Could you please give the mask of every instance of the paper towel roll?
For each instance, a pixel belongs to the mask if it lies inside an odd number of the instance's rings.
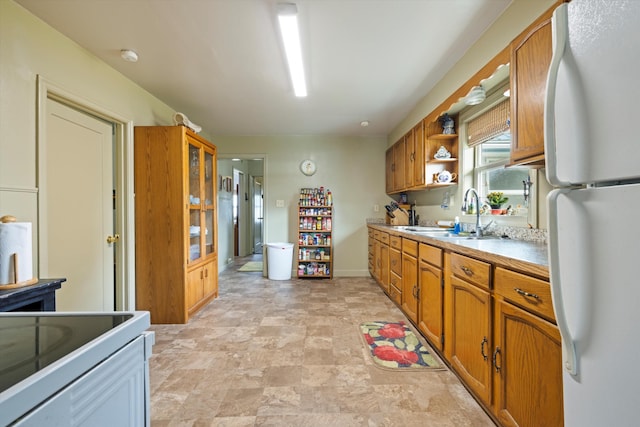
[[[14,222],[12,223],[0,223],[0,285],[28,282],[33,279],[32,264],[32,232],[31,223],[26,223]],[[15,264],[17,264],[17,273],[15,270]],[[16,255],[18,263],[16,263]]]

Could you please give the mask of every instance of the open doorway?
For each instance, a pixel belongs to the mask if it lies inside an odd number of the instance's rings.
[[[266,220],[263,202],[265,190],[265,161],[263,156],[257,155],[234,156],[219,154],[218,161],[218,171],[221,184],[218,194],[219,262],[219,268],[221,272],[234,263],[234,258],[255,255],[262,255],[262,247],[265,240],[265,226]]]

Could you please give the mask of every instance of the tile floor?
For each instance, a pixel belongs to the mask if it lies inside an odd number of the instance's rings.
[[[220,274],[220,296],[194,316],[187,325],[152,325],[157,339],[150,362],[151,406],[152,427],[169,426],[444,426],[495,426],[450,370],[400,372],[381,369],[371,363],[359,335],[358,324],[369,320],[406,321],[404,315],[385,295],[372,278],[337,278],[333,280],[309,280],[269,281],[258,272],[246,273],[236,271],[246,261],[260,257],[237,258],[234,267]]]

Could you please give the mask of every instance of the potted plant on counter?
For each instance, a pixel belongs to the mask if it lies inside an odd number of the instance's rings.
[[[502,214],[501,206],[508,201],[508,197],[505,197],[503,192],[499,192],[491,192],[487,194],[486,199],[491,208],[492,214],[497,215]]]

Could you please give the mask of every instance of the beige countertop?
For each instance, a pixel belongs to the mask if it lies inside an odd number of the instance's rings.
[[[410,238],[417,241],[487,261],[499,266],[518,270],[547,279],[549,278],[547,245],[543,243],[510,239],[470,239],[440,238],[427,236],[415,232],[404,230],[397,226],[369,223],[369,227],[395,235]]]

